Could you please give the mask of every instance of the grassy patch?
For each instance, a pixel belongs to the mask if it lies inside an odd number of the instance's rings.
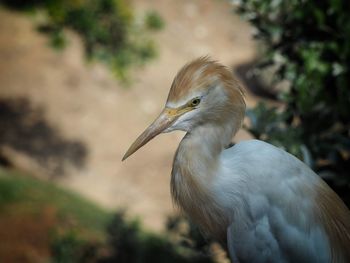
[[[47,181],[43,181],[11,170],[0,169],[0,241],[0,258],[6,262],[89,262],[87,258],[97,258],[98,251],[106,244],[107,240],[105,231],[112,219],[112,214],[104,210],[74,193],[63,189]]]
[[[86,262],[98,262],[102,263],[113,262],[129,263],[136,262],[140,263],[147,262],[164,262],[183,263],[187,262],[204,263],[213,263],[212,258],[204,253],[200,248],[204,246],[195,241],[196,247],[182,246],[170,236],[182,234],[176,227],[182,222],[176,219],[168,228],[168,232],[162,235],[145,231],[138,220],[126,220],[124,211],[119,211],[113,214],[106,211],[77,195],[61,188],[49,182],[36,179],[11,170],[0,169],[0,241],[0,258],[7,262],[49,262],[53,263]]]
[[[0,211],[6,214],[21,213],[25,213],[38,214],[45,207],[53,207],[57,216],[57,220],[65,224],[76,226],[88,234],[97,235],[102,235],[108,223],[111,219],[112,215],[94,204],[71,192],[62,189],[51,183],[35,179],[29,176],[22,175],[17,172],[4,170],[0,170]]]

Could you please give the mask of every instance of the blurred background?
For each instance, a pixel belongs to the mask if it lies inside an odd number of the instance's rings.
[[[350,2],[343,0],[318,1],[314,0],[249,0],[245,1],[213,0],[99,0],[0,0],[0,262],[228,262],[223,249],[208,237],[204,237],[172,204],[169,187],[172,159],[178,144],[184,134],[177,132],[160,136],[125,162],[121,162],[122,156],[132,142],[157,115],[164,105],[172,80],[182,65],[199,56],[208,55],[229,67],[246,90],[247,114],[244,126],[233,142],[254,138],[262,139],[285,149],[307,163],[350,205],[350,107]]]

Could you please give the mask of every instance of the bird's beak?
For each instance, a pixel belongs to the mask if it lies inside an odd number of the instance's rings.
[[[176,109],[168,108],[166,107],[155,121],[140,135],[130,147],[125,154],[122,160],[123,161],[126,159],[144,145],[156,136],[163,132],[168,128],[183,114],[190,110],[187,108],[182,108]]]

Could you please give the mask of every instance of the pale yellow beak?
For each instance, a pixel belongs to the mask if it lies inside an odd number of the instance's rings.
[[[154,122],[140,135],[130,147],[125,154],[122,160],[123,161],[128,158],[128,157],[134,153],[152,139],[164,131],[174,123],[181,115],[190,110],[190,109],[186,107],[186,108],[173,109],[169,108],[165,108]]]

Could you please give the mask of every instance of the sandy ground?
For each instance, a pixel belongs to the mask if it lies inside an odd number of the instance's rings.
[[[126,207],[131,215],[140,217],[147,227],[157,230],[161,229],[166,216],[174,212],[169,191],[170,172],[173,155],[183,134],[179,132],[160,136],[122,164],[121,159],[127,148],[139,134],[157,115],[163,106],[172,80],[178,70],[183,64],[196,57],[209,54],[214,58],[233,68],[254,58],[255,52],[254,44],[251,39],[251,28],[232,13],[232,7],[224,1],[212,0],[166,0],[162,1],[150,0],[134,0],[133,4],[140,15],[150,9],[158,11],[165,20],[166,26],[164,30],[154,36],[159,48],[159,57],[141,69],[136,70],[133,74],[134,84],[127,89],[120,86],[108,70],[100,64],[88,65],[84,59],[82,45],[77,37],[70,33],[68,47],[61,52],[53,51],[47,44],[47,38],[36,31],[30,17],[0,9],[0,114],[4,115],[0,124],[0,150],[14,165],[34,174],[52,178],[59,184],[75,191],[109,209]],[[255,104],[255,98],[248,93],[247,98],[248,106]],[[247,134],[240,132],[235,140],[247,139]]]

